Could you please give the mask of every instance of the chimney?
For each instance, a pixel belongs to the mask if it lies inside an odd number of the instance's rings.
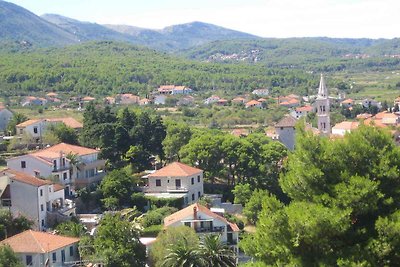
[[[198,211],[197,208],[196,204],[193,208],[193,219],[196,220],[198,219],[198,215],[197,213]],[[192,225],[192,226],[196,232],[197,226],[197,222],[195,221]]]

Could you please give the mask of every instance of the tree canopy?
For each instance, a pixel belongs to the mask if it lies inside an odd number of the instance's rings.
[[[280,185],[284,193],[289,196],[290,202],[286,205],[271,195],[263,198],[255,235],[248,235],[242,243],[245,252],[268,265],[311,266],[394,266],[400,261],[399,254],[399,207],[400,148],[395,145],[389,133],[378,128],[361,126],[358,130],[346,135],[343,140],[331,140],[317,136],[300,128],[295,151],[289,155],[284,165],[284,171],[280,177]]]

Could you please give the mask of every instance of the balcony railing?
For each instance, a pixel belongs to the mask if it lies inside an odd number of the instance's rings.
[[[198,233],[208,233],[223,232],[225,229],[225,227],[223,226],[219,227],[207,227],[199,228],[195,228],[195,232]]]
[[[172,186],[167,186],[167,192],[187,192],[188,190],[188,189],[184,187]]]
[[[55,173],[56,173],[68,170],[70,169],[70,166],[60,166],[57,168],[53,168],[52,172]]]

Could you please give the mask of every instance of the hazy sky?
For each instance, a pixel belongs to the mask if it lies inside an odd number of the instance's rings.
[[[44,0],[9,0],[39,15],[46,13],[54,13],[81,20],[106,24],[124,24],[148,28],[162,28],[170,25],[196,21],[206,22],[250,33],[264,37],[308,37],[317,36],[340,37],[352,37],[387,38],[400,37],[400,0]]]

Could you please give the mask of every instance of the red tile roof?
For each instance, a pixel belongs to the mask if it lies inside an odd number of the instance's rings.
[[[1,175],[6,175],[10,177],[11,179],[24,183],[37,187],[39,187],[48,184],[52,184],[52,182],[51,181],[38,178],[24,173],[9,169],[6,169],[0,172]]]
[[[359,124],[359,122],[355,121],[344,121],[342,122],[337,124],[331,129],[349,130],[347,131],[353,130],[358,128]]]
[[[51,252],[58,249],[68,246],[72,245],[75,243],[79,242],[80,238],[64,237],[66,236],[55,235],[43,232],[28,230],[16,235],[15,235],[0,242],[1,245],[9,245],[14,252],[19,253],[44,253]]]
[[[296,111],[299,112],[311,112],[313,109],[313,107],[308,105],[306,106],[296,108]]]
[[[164,226],[167,227],[188,217],[191,215],[194,215],[194,208],[203,213],[204,213],[209,216],[222,221],[226,223],[227,225],[231,227],[232,231],[236,232],[240,231],[237,225],[228,221],[223,217],[211,211],[207,208],[197,203],[195,203],[166,217],[164,220]]]
[[[203,171],[200,169],[198,169],[179,162],[174,162],[158,170],[152,174],[151,174],[147,177],[182,177],[189,176],[201,173]]]
[[[55,157],[59,157],[60,153],[67,154],[71,154],[69,153],[75,154],[81,156],[97,153],[100,151],[93,149],[64,143],[60,143],[60,144],[55,145],[45,149],[29,154],[38,157],[51,158]]]

